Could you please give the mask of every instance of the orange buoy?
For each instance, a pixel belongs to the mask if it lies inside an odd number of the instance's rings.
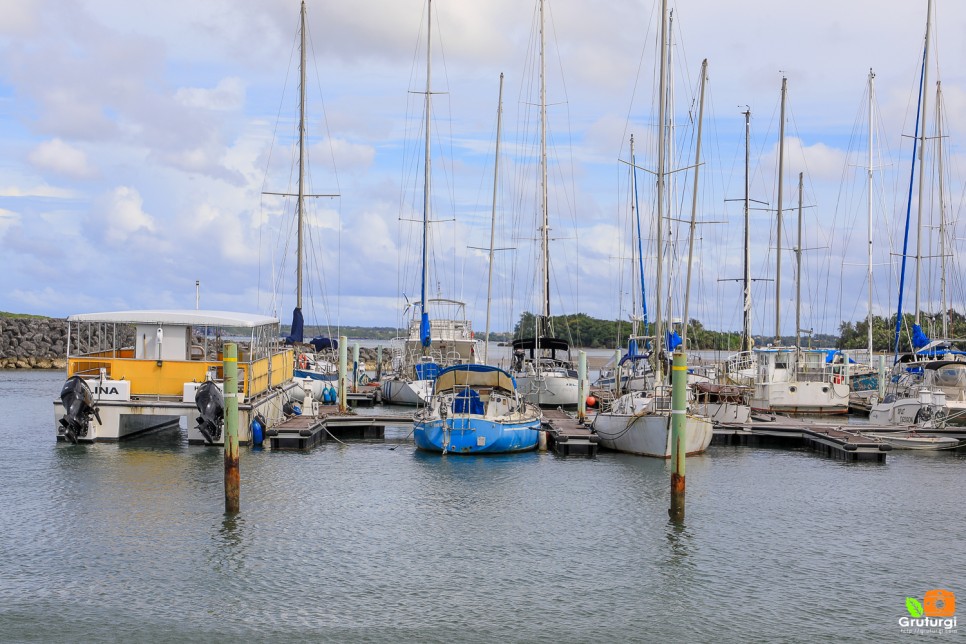
[[[588,396],[586,399],[586,403],[587,407],[591,407],[591,408],[596,406],[597,402],[596,398],[593,396]]]

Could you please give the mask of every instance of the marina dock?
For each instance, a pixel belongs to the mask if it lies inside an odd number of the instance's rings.
[[[885,462],[887,453],[892,450],[892,446],[882,441],[864,436],[859,431],[895,431],[900,428],[865,425],[859,426],[842,423],[819,423],[788,417],[776,416],[774,421],[720,425],[715,427],[712,444],[724,445],[773,446],[779,447],[800,446],[807,447],[820,454],[849,462],[864,461]]]
[[[588,426],[581,424],[569,414],[558,409],[543,410],[543,425],[547,432],[547,447],[559,456],[578,456],[588,458],[596,457],[598,439],[597,435],[592,433]]]
[[[412,421],[412,416],[408,414],[380,415],[360,415],[352,413],[340,413],[336,405],[324,405],[319,407],[317,416],[302,415],[290,417],[267,432],[271,449],[276,450],[306,450],[311,449],[329,438],[336,440],[364,440],[368,439],[381,440],[385,438],[385,426],[392,424],[404,424]]]

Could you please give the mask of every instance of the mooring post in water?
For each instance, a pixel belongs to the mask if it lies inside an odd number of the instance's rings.
[[[584,423],[586,416],[587,392],[587,371],[586,352],[581,349],[578,353],[578,423]]]
[[[383,349],[382,345],[377,345],[376,375],[376,382],[381,382],[382,374],[382,357]]]
[[[672,456],[671,492],[669,514],[672,520],[680,521],[684,519],[685,511],[685,478],[687,403],[686,395],[687,375],[686,354],[679,348],[673,355],[672,378],[672,407],[671,412]]]
[[[359,372],[359,344],[357,342],[353,344],[353,382],[352,391],[356,393],[360,375]]]
[[[340,336],[339,341],[339,370],[338,374],[339,378],[338,392],[338,408],[341,413],[347,412],[347,393],[346,389],[347,379],[347,336]]]
[[[226,513],[238,513],[240,509],[240,472],[239,463],[237,377],[237,345],[233,343],[225,343],[223,353],[225,433],[224,446],[224,477],[225,509]]]

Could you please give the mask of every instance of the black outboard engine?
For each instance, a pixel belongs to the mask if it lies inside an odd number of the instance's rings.
[[[60,397],[65,409],[65,414],[59,421],[64,429],[64,436],[71,442],[76,444],[79,438],[83,438],[88,435],[91,416],[94,416],[100,425],[101,421],[98,411],[94,406],[93,397],[89,387],[82,377],[76,375],[69,378],[63,386]]]
[[[224,418],[224,398],[223,394],[214,381],[209,380],[201,384],[196,391],[195,398],[196,406],[201,415],[197,418],[198,428],[208,443],[212,444],[221,437]]]

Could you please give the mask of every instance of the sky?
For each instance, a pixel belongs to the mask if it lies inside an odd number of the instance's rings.
[[[272,313],[287,322],[295,302],[295,199],[263,193],[297,191],[298,0],[117,1],[113,0],[0,0],[0,311],[49,315],[145,308],[196,308]],[[697,221],[688,314],[711,329],[741,329],[741,286],[746,109],[750,110],[749,181],[754,333],[793,333],[798,300],[802,329],[836,333],[840,322],[862,319],[868,312],[868,75],[874,69],[873,312],[894,313],[926,17],[926,0],[815,0],[808,2],[686,0],[671,2],[668,185],[662,279],[672,317],[683,317],[692,199]],[[308,324],[399,326],[421,297],[426,35],[426,0],[307,2],[306,191],[306,208],[303,306]],[[540,311],[542,302],[537,219],[540,199],[536,0],[435,0],[432,25],[431,214],[427,297],[462,300],[476,330],[492,329],[509,330],[523,311]],[[657,167],[658,2],[637,0],[546,0],[546,29],[550,311],[626,320],[640,304],[641,280],[631,274],[636,235],[630,224],[630,134],[634,134],[646,306],[653,318],[657,289],[654,173]],[[948,305],[963,310],[961,282],[955,264],[966,104],[966,2],[936,0],[927,91],[928,166],[943,160]],[[781,78],[787,78],[782,244],[775,243]],[[709,64],[697,191],[693,188],[697,100],[702,59]],[[922,308],[939,310],[939,261],[922,262]],[[924,222],[922,256],[939,256],[939,207],[932,207]],[[499,74],[504,74],[498,172],[494,172]],[[936,81],[941,79],[944,111],[942,136],[935,132]],[[797,239],[798,172],[804,173],[802,242]],[[938,203],[936,179],[925,179],[924,203]],[[796,296],[795,248],[802,248],[801,297]],[[495,247],[491,287],[487,270],[492,225]],[[780,281],[775,281],[778,248],[782,249]]]

